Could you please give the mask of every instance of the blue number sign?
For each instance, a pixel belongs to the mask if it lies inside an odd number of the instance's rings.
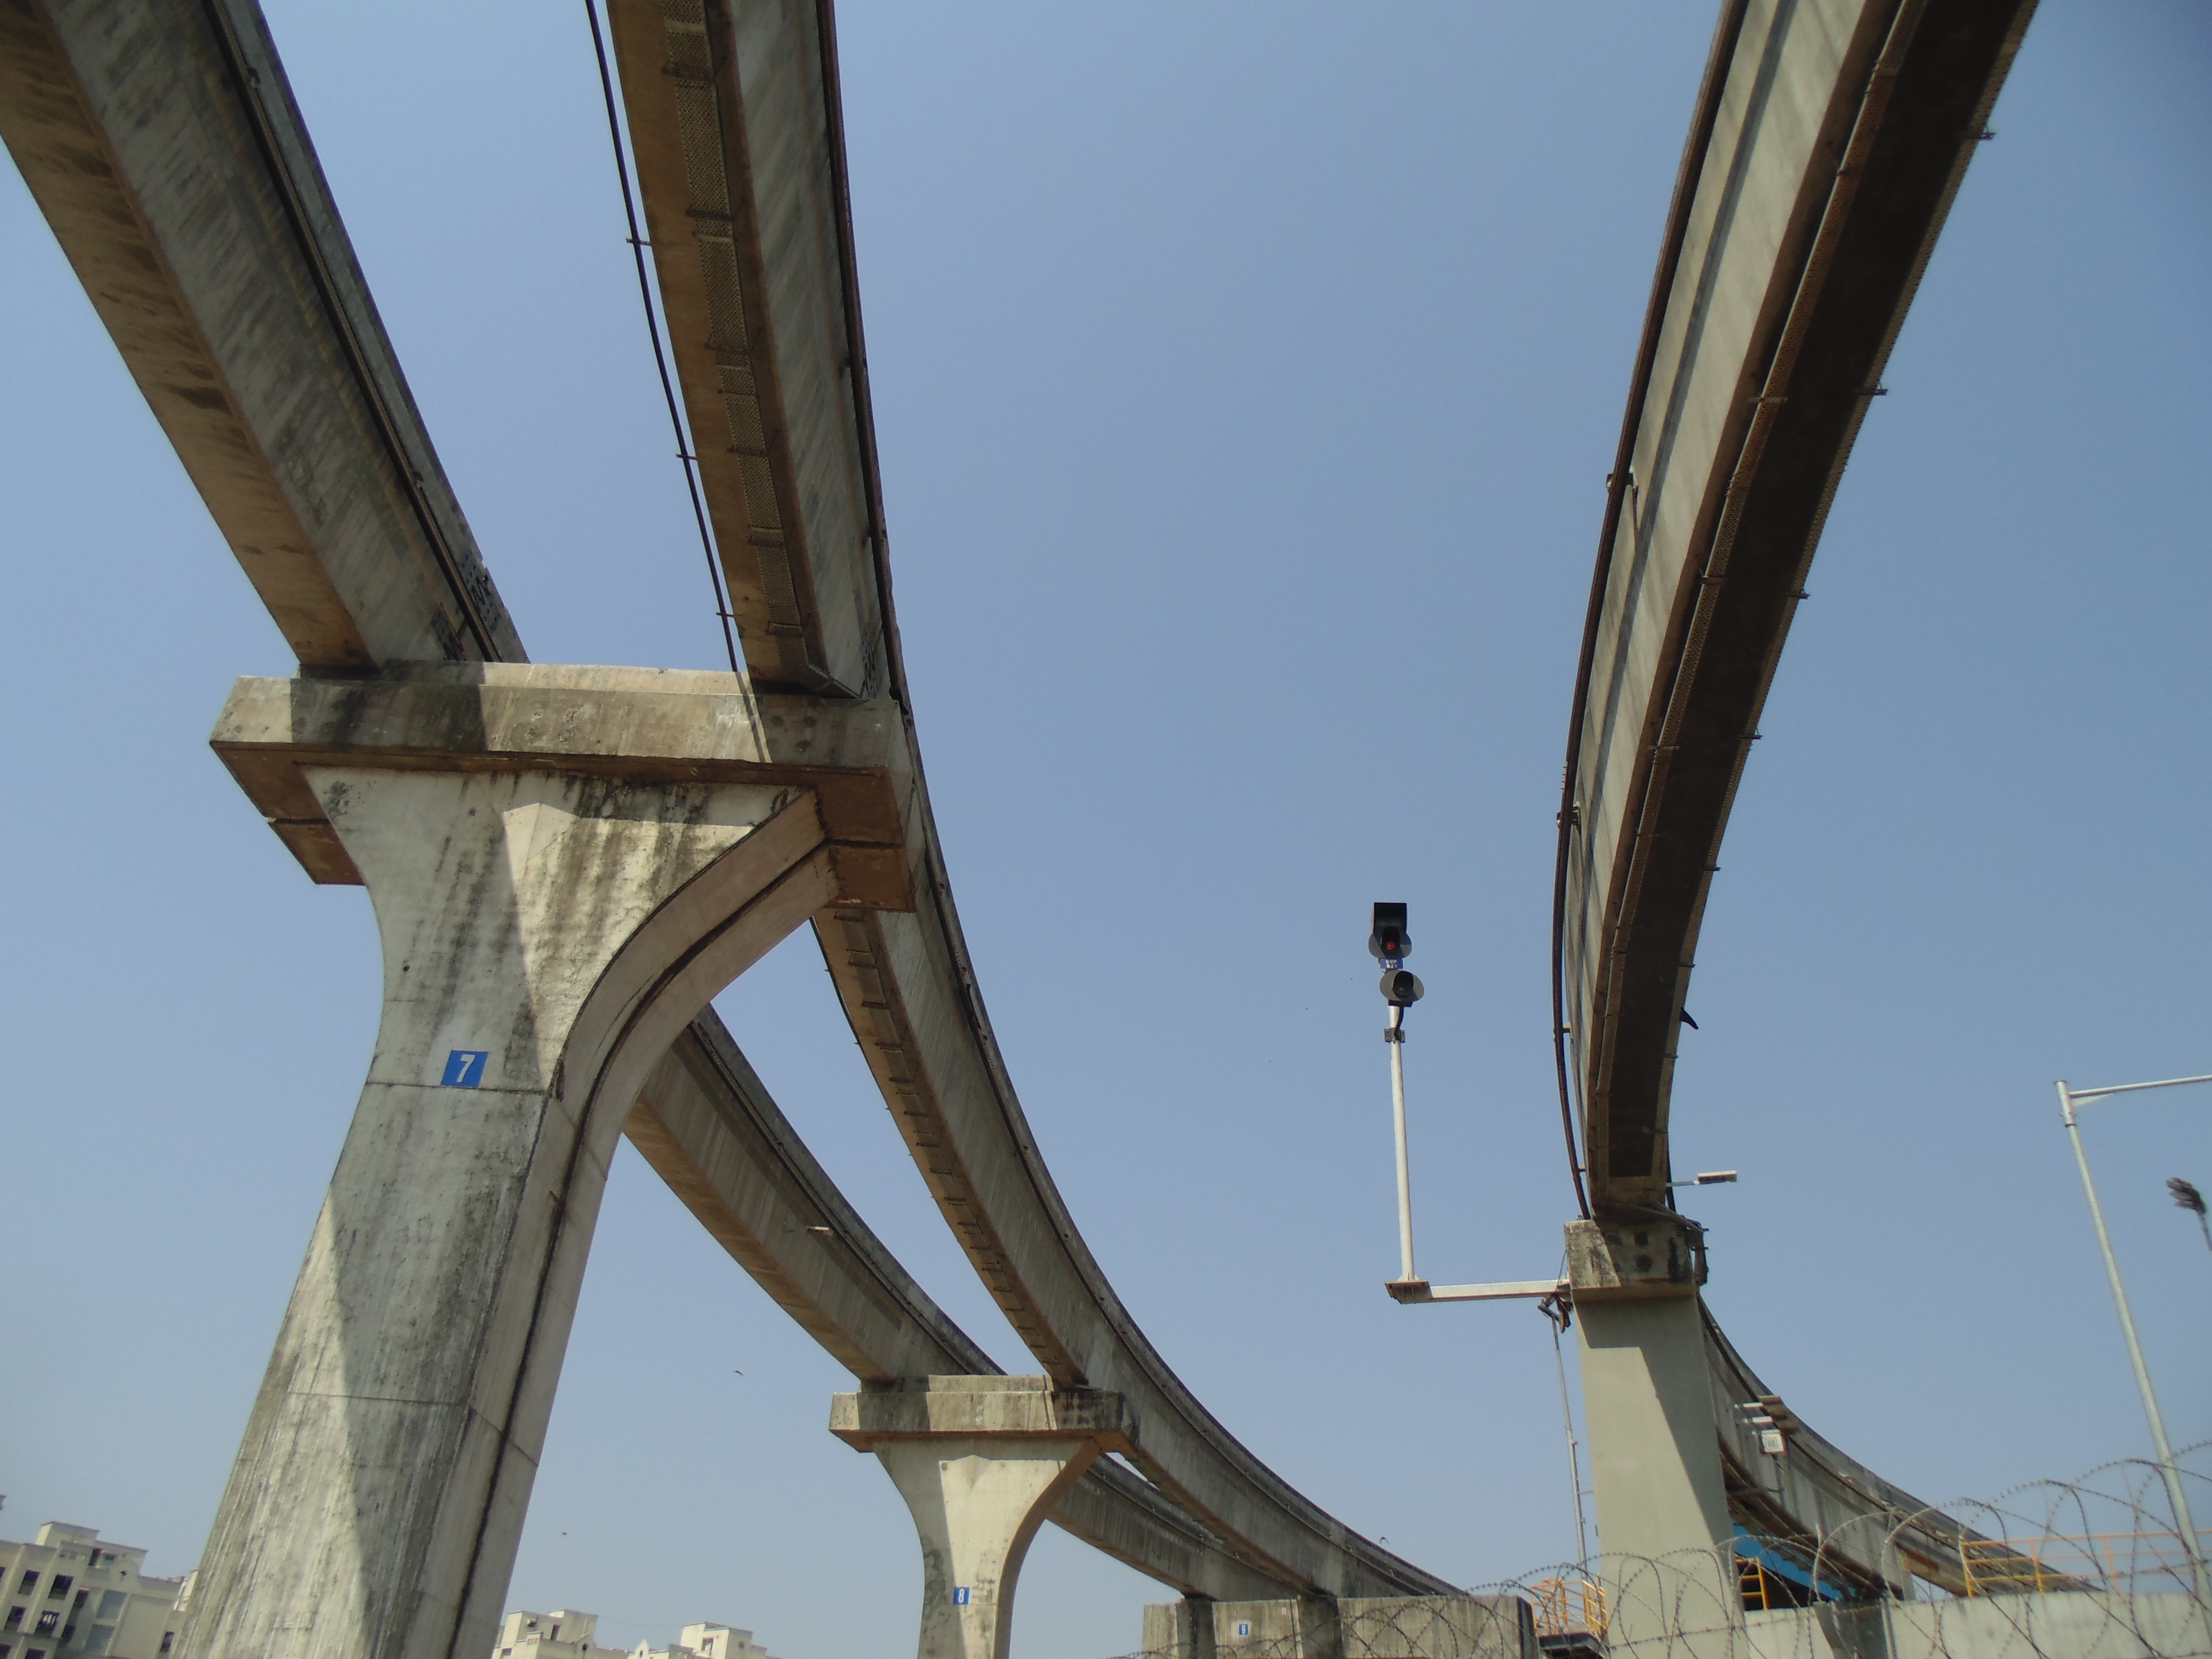
[[[952,1599],[954,1605],[962,1606],[969,1605],[971,1598],[971,1588],[967,1586],[957,1586],[954,1588]]]
[[[449,1053],[441,1082],[443,1086],[475,1089],[481,1085],[488,1059],[488,1051],[456,1050]]]

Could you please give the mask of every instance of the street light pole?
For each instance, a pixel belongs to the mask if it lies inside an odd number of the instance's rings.
[[[2092,1176],[2076,1119],[2075,1104],[2110,1095],[2191,1084],[2212,1083],[2212,1075],[2075,1091],[2062,1080],[2057,1084],[2063,1121],[2069,1133],[2121,1323],[2132,1368],[2146,1413],[2161,1476],[2167,1490],[2185,1552],[2191,1561],[2199,1602],[2212,1607],[2212,1577],[2188,1507],[2185,1493],[2172,1455]]]

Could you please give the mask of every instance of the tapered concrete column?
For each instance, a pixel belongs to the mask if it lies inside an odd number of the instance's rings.
[[[1604,1577],[1609,1607],[1608,1650],[1616,1653],[1661,1650],[1704,1658],[1731,1653],[1742,1620],[1729,1543],[1733,1529],[1728,1516],[1697,1285],[1704,1278],[1703,1237],[1678,1222],[1652,1220],[1621,1224],[1577,1221],[1567,1227],[1568,1254]]]
[[[826,829],[820,794],[758,768],[743,689],[730,676],[659,677],[626,670],[499,669],[497,685],[468,682],[479,667],[401,683],[243,681],[216,731],[216,747],[320,873],[347,872],[369,887],[384,950],[384,1009],[369,1073],[210,1541],[184,1637],[185,1654],[228,1659],[454,1659],[492,1649],[614,1142],[648,1069],[709,997],[819,908],[883,899],[856,878]]]
[[[1006,1659],[1018,1569],[1038,1527],[1102,1451],[1130,1449],[1131,1429],[1121,1396],[1096,1390],[1054,1389],[1048,1377],[941,1376],[914,1379],[834,1397],[830,1430],[852,1445],[876,1453],[908,1505],[921,1538],[924,1571],[919,1659]]]

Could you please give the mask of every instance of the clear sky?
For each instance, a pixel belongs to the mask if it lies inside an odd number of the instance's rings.
[[[1032,1123],[1091,1243],[1150,1337],[1231,1429],[1322,1504],[1439,1572],[1480,1583],[1570,1557],[1575,1547],[1549,1336],[1528,1308],[1397,1308],[1387,1071],[1364,932],[1371,899],[1406,898],[1429,992],[1408,1048],[1422,1266],[1440,1280],[1550,1273],[1571,1205],[1550,1074],[1547,953],[1553,813],[1580,622],[1637,332],[1711,20],[1709,4],[844,4],[840,7],[858,243],[901,619],[939,822],[991,1011]],[[1695,1207],[1715,1231],[1711,1305],[1766,1383],[1830,1439],[1924,1498],[1994,1492],[2148,1449],[2051,1088],[2209,1072],[2207,453],[2212,453],[2212,10],[2191,0],[2045,0],[1936,254],[1837,502],[1737,807],[1703,937],[1675,1095],[1680,1164],[1743,1172]],[[377,944],[362,892],[312,888],[204,745],[231,677],[290,665],[12,170],[0,174],[0,659],[15,805],[1,817],[0,1535],[62,1517],[149,1548],[156,1572],[195,1563],[357,1091],[376,1021]],[[720,643],[643,335],[580,6],[273,3],[271,24],[390,332],[495,574],[537,659],[714,666]],[[903,1651],[914,1638],[920,1566],[890,1483],[823,1427],[843,1376],[624,1152],[606,1201],[511,1602],[597,1609],[621,1643],[721,1619],[795,1659]],[[1010,1369],[1026,1358],[943,1228],[868,1079],[809,937],[799,936],[720,1000],[734,1033],[829,1169],[926,1286]],[[2087,1133],[2175,1439],[2212,1439],[2212,1260],[2163,1180],[2212,1181],[2212,1090],[2096,1108]],[[1017,1623],[1030,1659],[1125,1652],[1157,1588],[1047,1528],[1023,1579]]]

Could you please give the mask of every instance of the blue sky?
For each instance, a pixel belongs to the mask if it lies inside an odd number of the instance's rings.
[[[1090,1242],[1146,1331],[1231,1428],[1322,1504],[1437,1571],[1478,1583],[1570,1556],[1573,1533],[1547,1328],[1528,1309],[1396,1308],[1387,1074],[1364,931],[1371,899],[1407,899],[1428,994],[1408,1049],[1422,1265],[1440,1280],[1547,1273],[1571,1206],[1545,1035],[1552,822],[1582,610],[1636,333],[1711,18],[1705,5],[840,7],[857,235],[900,616],[940,824],[989,1006],[1032,1122]],[[1744,1172],[1698,1206],[1715,1233],[1711,1304],[1750,1362],[1802,1419],[1927,1499],[2069,1474],[2148,1445],[2051,1089],[2208,1071],[2208,517],[2212,14],[2186,0],[2045,0],[1938,251],[1838,500],[1738,803],[1700,948],[1675,1098],[1680,1164]],[[0,823],[0,1041],[10,1060],[0,1225],[0,1534],[64,1517],[148,1547],[160,1572],[195,1562],[356,1095],[376,1020],[377,948],[364,895],[311,887],[204,745],[231,677],[289,664],[13,173],[0,176],[0,481],[9,586],[0,638],[18,793]],[[389,331],[494,573],[537,659],[714,666],[720,644],[640,319],[580,7],[276,4],[270,21]],[[623,1643],[718,1618],[797,1659],[902,1650],[920,1588],[912,1529],[887,1479],[823,1427],[843,1378],[626,1152],[609,1194],[511,1600],[595,1608]],[[735,1034],[829,1169],[927,1287],[1009,1368],[1024,1357],[935,1216],[802,935],[720,1000]],[[2212,1090],[2094,1109],[2091,1147],[2176,1441],[2212,1439],[2212,1259],[2161,1183],[2212,1180]],[[1047,1529],[1024,1571],[1017,1626],[1035,1659],[1126,1651],[1154,1586]]]

